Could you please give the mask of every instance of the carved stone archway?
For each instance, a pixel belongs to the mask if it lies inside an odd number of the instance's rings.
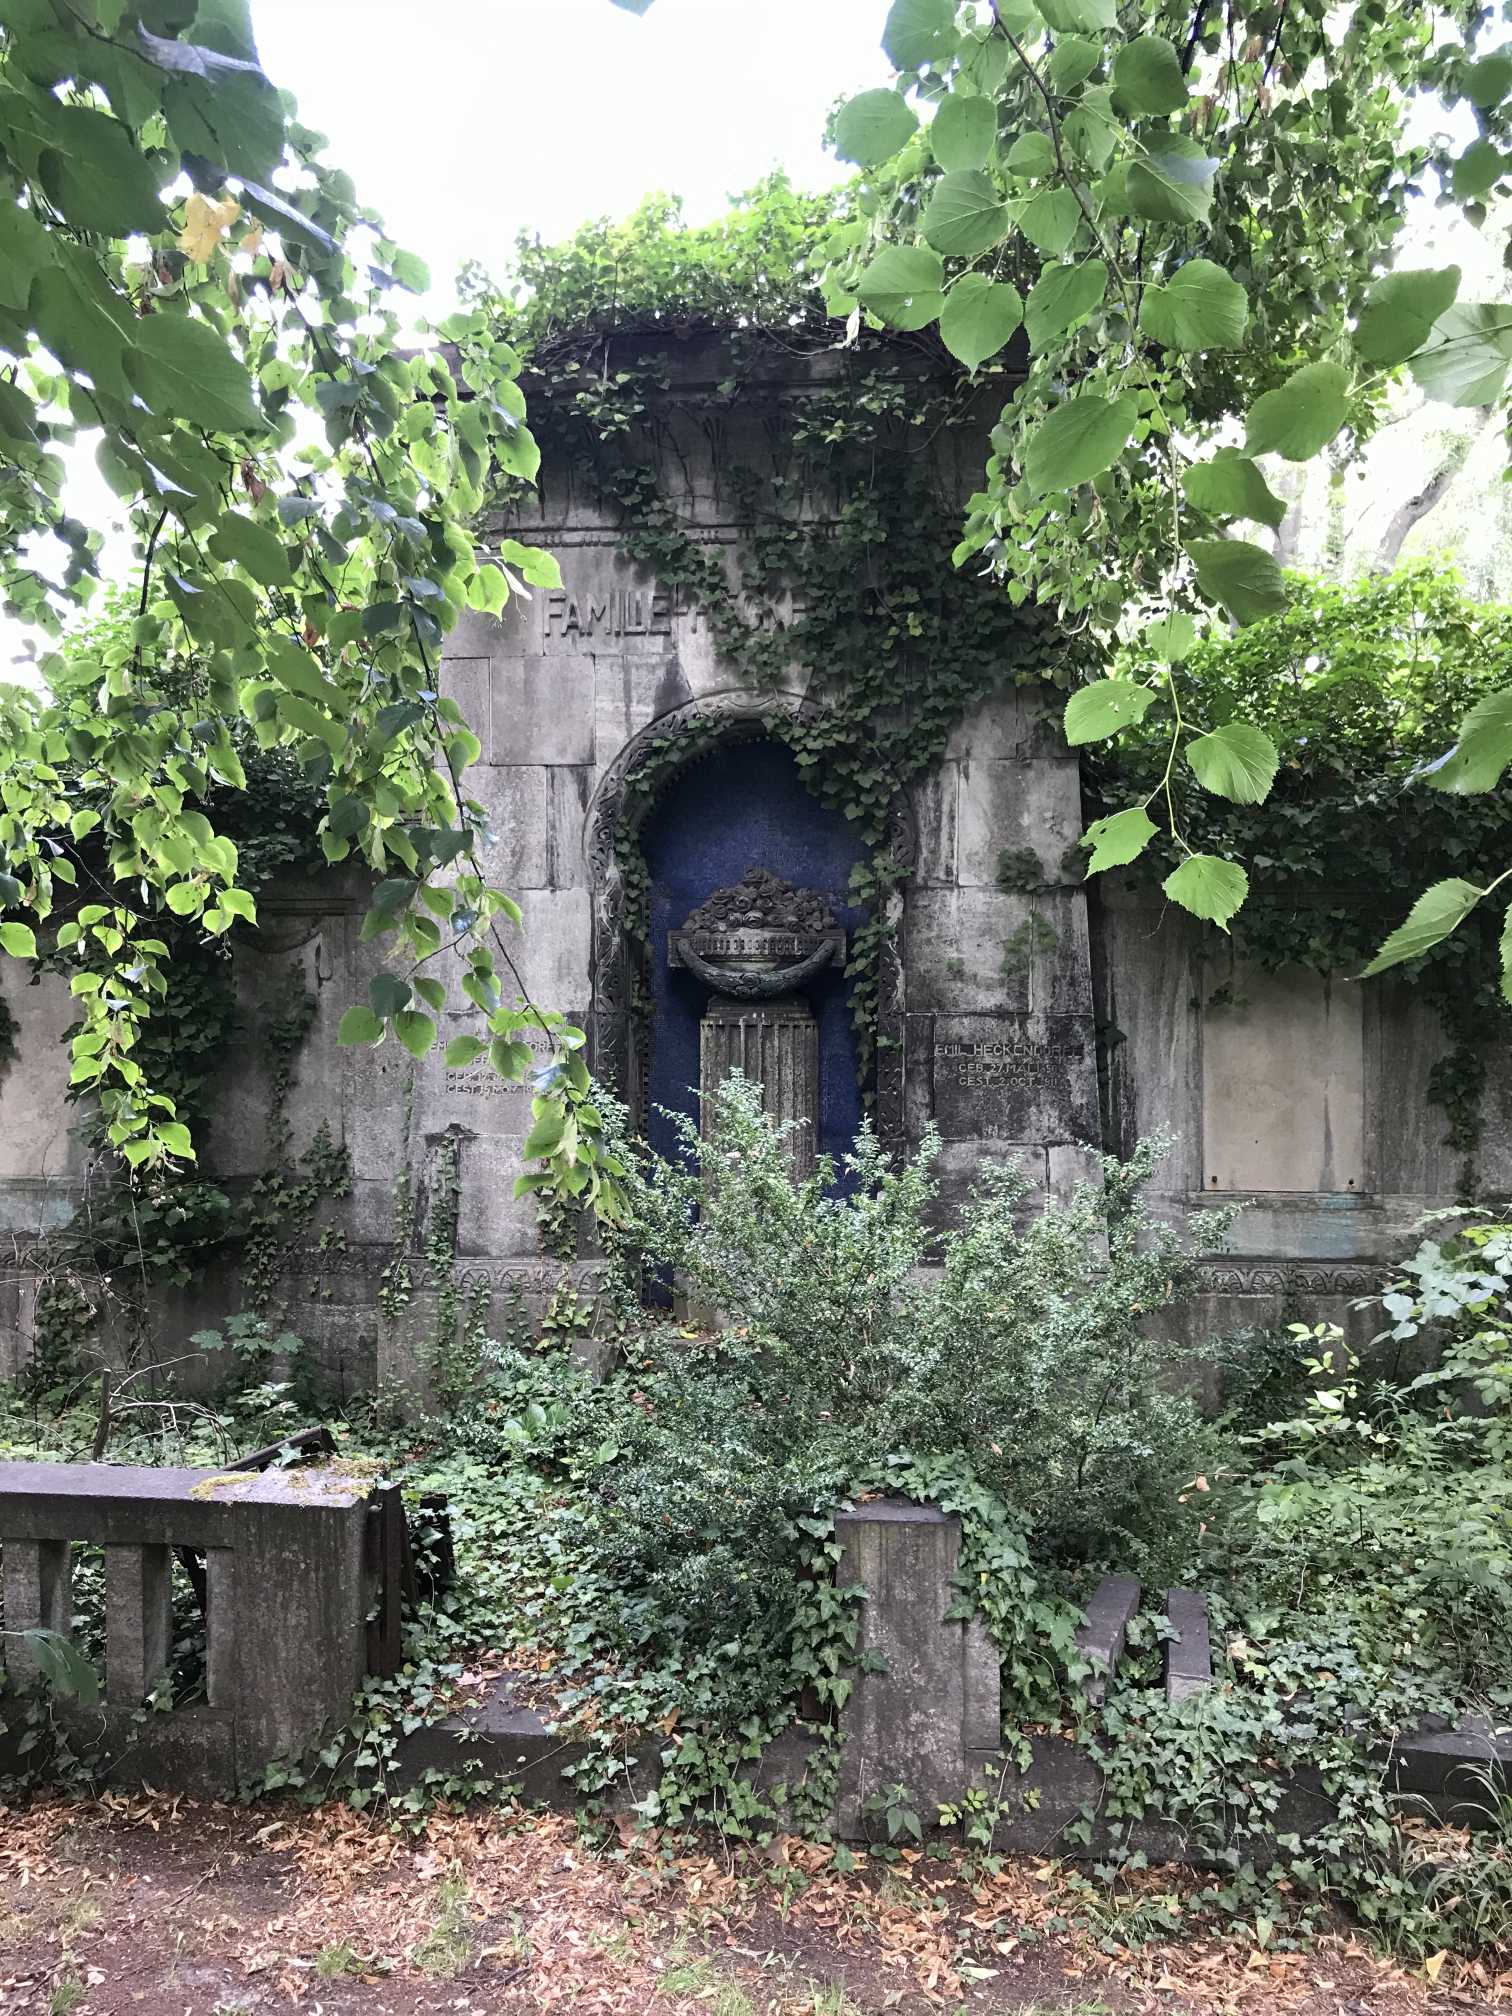
[[[590,1065],[597,1078],[627,1104],[636,1127],[643,1122],[649,1034],[639,1007],[642,948],[627,928],[628,896],[616,850],[634,778],[654,758],[664,762],[669,742],[685,741],[687,755],[668,771],[668,782],[684,766],[734,742],[769,738],[778,723],[824,719],[823,704],[793,693],[730,689],[698,697],[654,719],[627,742],[601,780],[585,816],[584,849],[592,906],[591,1002],[588,1027]],[[900,885],[886,897],[886,935],[880,960],[874,1118],[880,1140],[891,1149],[904,1139],[904,894]],[[905,881],[917,855],[917,832],[909,796],[900,790],[889,812],[888,853]],[[651,807],[637,808],[641,819]]]

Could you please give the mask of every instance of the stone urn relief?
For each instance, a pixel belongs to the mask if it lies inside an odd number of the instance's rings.
[[[844,964],[846,935],[817,892],[797,889],[765,869],[752,867],[738,884],[716,891],[669,934],[669,964],[686,969],[711,990],[700,1025],[700,1091],[705,1132],[710,1123],[710,1095],[736,1068],[763,1088],[766,1112],[779,1127],[794,1123],[785,1139],[796,1180],[811,1175],[816,1162],[820,1088],[818,1026],[803,990],[827,967]]]

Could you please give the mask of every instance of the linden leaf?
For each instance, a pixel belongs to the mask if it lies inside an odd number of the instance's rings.
[[[1089,876],[1117,866],[1126,865],[1138,857],[1158,830],[1143,806],[1136,806],[1093,822],[1079,843],[1093,851],[1086,871]]]
[[[1251,456],[1272,452],[1296,463],[1310,459],[1332,440],[1347,418],[1350,383],[1348,373],[1338,364],[1319,362],[1301,367],[1276,389],[1259,397],[1248,416],[1245,450]]]
[[[1479,901],[1484,891],[1460,878],[1449,878],[1429,887],[1416,901],[1403,924],[1390,934],[1360,977],[1370,977],[1397,964],[1421,956],[1450,935]]]
[[[1136,400],[1128,393],[1112,399],[1091,392],[1074,396],[1050,412],[1033,433],[1025,452],[1024,480],[1034,494],[1073,489],[1103,474],[1126,448],[1138,416]]]
[[[1482,697],[1464,719],[1454,751],[1427,780],[1433,789],[1456,795],[1476,794],[1493,790],[1512,761],[1512,686]]]
[[[1227,931],[1228,922],[1242,906],[1248,894],[1249,884],[1246,872],[1235,863],[1213,856],[1191,855],[1162,884],[1165,895],[1195,915]]]
[[[1260,729],[1248,723],[1232,721],[1194,740],[1185,751],[1188,763],[1206,790],[1240,804],[1259,804],[1265,800],[1276,776],[1279,758],[1273,741]]]
[[[1154,689],[1129,680],[1107,678],[1096,681],[1072,695],[1065,709],[1064,726],[1067,742],[1074,747],[1109,738],[1131,723],[1141,720],[1157,696]]]

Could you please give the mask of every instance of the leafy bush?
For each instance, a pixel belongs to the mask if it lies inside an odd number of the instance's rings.
[[[1010,1166],[986,1170],[954,1230],[931,1230],[933,1138],[895,1169],[866,1128],[840,1169],[827,1162],[795,1186],[781,1137],[762,1113],[760,1089],[735,1076],[715,1093],[712,1139],[703,1143],[684,1120],[682,1163],[642,1160],[631,1188],[637,1235],[647,1263],[671,1271],[691,1305],[715,1316],[712,1335],[665,1326],[629,1348],[645,1403],[622,1465],[606,1480],[614,1574],[660,1611],[720,1637],[764,1632],[793,1593],[791,1540],[801,1521],[833,1506],[848,1488],[883,1477],[889,1457],[946,1458],[1001,1499],[1029,1534],[1037,1557],[1073,1577],[1105,1564],[1154,1563],[1185,1547],[1193,1521],[1177,1504],[1180,1489],[1213,1445],[1191,1396],[1168,1389],[1163,1348],[1147,1334],[1146,1319],[1190,1290],[1194,1269],[1170,1229],[1145,1215],[1139,1197],[1159,1151],[1103,1162],[1101,1184],[1080,1184],[1069,1201],[1031,1205],[1028,1179]],[[1221,1239],[1228,1221],[1215,1213],[1207,1236]]]
[[[1367,1380],[1335,1325],[1294,1326],[1300,1340],[1310,1343],[1313,1392],[1302,1414],[1266,1427],[1252,1439],[1256,1466],[1238,1482],[1218,1535],[1225,1569],[1278,1614],[1313,1616],[1373,1651],[1382,1663],[1431,1661],[1462,1691],[1483,1690],[1502,1705],[1511,1702],[1505,1650],[1512,1633],[1512,1225],[1484,1222],[1422,1245],[1382,1302],[1392,1326],[1375,1341],[1433,1339],[1439,1362],[1415,1376]]]

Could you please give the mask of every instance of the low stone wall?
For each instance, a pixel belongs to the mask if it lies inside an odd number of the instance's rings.
[[[72,1709],[76,1739],[103,1753],[117,1776],[227,1795],[277,1758],[301,1753],[328,1727],[343,1722],[369,1663],[369,1612],[379,1606],[383,1517],[364,1485],[330,1467],[252,1472],[31,1463],[0,1465],[0,1555],[3,1559],[4,1659],[11,1681],[23,1687],[39,1677],[35,1644],[22,1634],[43,1630],[67,1635],[71,1622],[71,1549],[74,1542],[99,1543],[105,1552],[106,1615],[105,1698],[100,1710]],[[207,1637],[205,1704],[140,1718],[141,1706],[167,1666],[171,1650],[172,1554],[187,1549],[203,1555]]]

